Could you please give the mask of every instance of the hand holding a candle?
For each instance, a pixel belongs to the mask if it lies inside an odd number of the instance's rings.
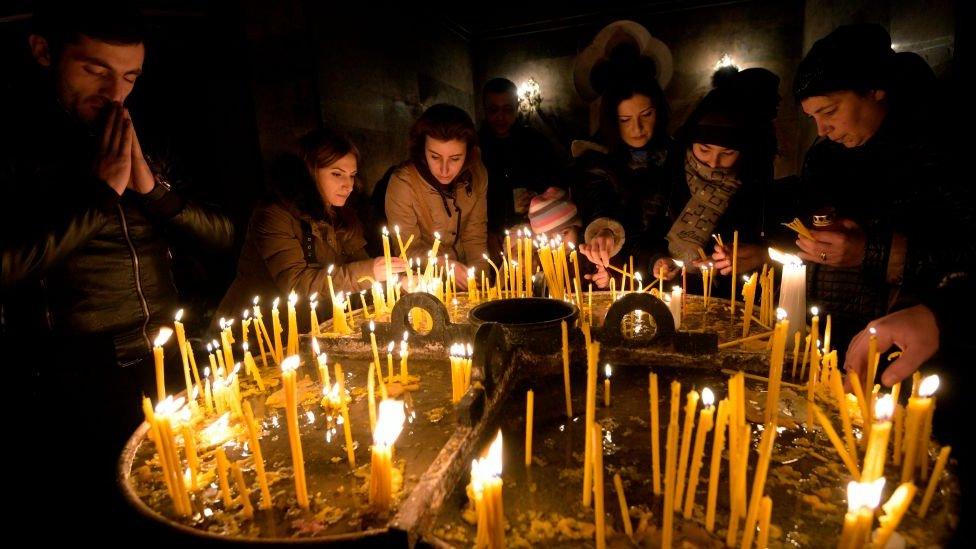
[[[664,278],[664,280],[672,280],[681,273],[681,269],[670,257],[663,257],[657,260],[656,260],[653,266],[653,275],[657,278]]]
[[[882,317],[870,323],[870,327],[874,328],[877,341],[877,351],[884,354],[894,345],[902,350],[901,356],[888,366],[881,377],[882,384],[889,387],[912,375],[927,360],[932,357],[939,348],[939,329],[933,312],[925,305],[917,305]],[[846,355],[845,370],[861,377],[863,387],[868,367],[867,360],[869,341],[868,327],[852,338]]]
[[[744,272],[748,273],[761,267],[764,262],[768,261],[768,257],[766,253],[766,248],[753,244],[744,244],[740,243],[737,252],[737,268],[740,273]],[[732,255],[731,246],[724,246],[716,244],[713,252],[711,256],[716,271],[723,275],[729,275],[732,271]]]
[[[808,261],[838,267],[855,267],[861,265],[864,259],[866,246],[866,237],[864,231],[853,221],[849,219],[841,219],[836,222],[838,230],[810,230],[814,240],[801,236],[797,239],[796,244],[801,250],[798,256]]]
[[[372,270],[374,279],[381,282],[386,281],[385,258],[383,257],[376,257],[373,261]],[[401,257],[397,256],[390,259],[393,274],[405,272],[407,264]]]
[[[605,266],[609,265],[616,243],[615,235],[612,230],[605,228],[594,237],[584,244],[579,245],[579,251],[593,263],[598,265]]]
[[[609,285],[610,276],[607,270],[603,266],[597,265],[597,269],[595,273],[583,275],[583,278],[593,283],[599,289],[606,289]]]

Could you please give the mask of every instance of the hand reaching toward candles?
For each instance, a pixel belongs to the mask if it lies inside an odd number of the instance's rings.
[[[800,236],[796,243],[801,249],[799,257],[812,262],[839,267],[854,267],[860,265],[863,261],[865,253],[866,239],[864,232],[855,222],[849,219],[839,219],[836,224],[840,226],[840,230],[811,230],[814,240]]]
[[[373,261],[373,278],[377,281],[382,282],[386,281],[385,261],[385,257],[376,257]],[[402,258],[398,257],[391,257],[391,265],[393,273],[400,273],[406,271],[406,263]]]
[[[737,269],[741,272],[750,272],[759,268],[762,264],[768,260],[765,247],[753,244],[739,244],[737,254]],[[723,275],[727,275],[731,273],[732,269],[732,255],[730,246],[723,246],[716,244],[713,252],[711,256],[716,270]]]
[[[912,375],[927,360],[939,349],[939,329],[933,312],[925,305],[917,305],[882,317],[870,323],[870,327],[875,329],[878,353],[885,353],[894,345],[902,350],[901,356],[888,366],[881,377],[882,384],[889,387]],[[865,380],[869,340],[868,327],[853,338],[846,354],[845,371],[858,375],[862,382],[862,386],[868,387],[873,381]]]
[[[604,229],[588,242],[579,246],[579,251],[593,263],[601,266],[605,266],[609,265],[615,243],[614,233],[608,229]]]
[[[653,275],[657,278],[662,278],[663,275],[664,280],[671,280],[680,274],[681,270],[674,262],[671,258],[664,257],[666,258],[661,258],[656,261],[653,266]]]
[[[606,289],[609,285],[609,272],[603,267],[597,264],[597,273],[583,275],[584,279],[591,281],[599,289]]]

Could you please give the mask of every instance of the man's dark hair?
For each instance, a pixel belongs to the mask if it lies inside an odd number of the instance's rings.
[[[500,94],[501,93],[511,93],[517,96],[517,87],[510,79],[500,78],[492,78],[485,83],[482,90],[483,101],[488,93]]]
[[[52,56],[57,57],[67,44],[77,42],[82,35],[108,43],[126,45],[144,43],[146,34],[146,28],[139,2],[126,2],[122,0],[98,0],[81,2],[68,0],[41,0],[36,2],[32,22],[32,33],[42,36],[47,40]]]

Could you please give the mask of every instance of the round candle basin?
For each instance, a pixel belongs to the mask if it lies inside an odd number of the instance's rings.
[[[490,301],[476,306],[469,313],[469,320],[476,326],[489,322],[499,323],[505,331],[507,343],[512,346],[525,346],[532,351],[542,353],[551,353],[561,348],[561,322],[566,321],[570,328],[574,327],[579,315],[575,305],[562,301],[543,298],[516,298]]]

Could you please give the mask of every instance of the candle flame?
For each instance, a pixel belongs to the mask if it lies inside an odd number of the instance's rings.
[[[259,302],[260,298],[259,296],[255,295],[253,299],[252,300],[252,304],[255,306],[257,306]]]
[[[770,259],[784,265],[803,265],[802,259],[797,256],[797,255],[785,253],[773,247],[769,247],[768,252]]]
[[[309,296],[309,301],[313,302],[317,302],[318,292],[315,292]]]
[[[440,236],[439,232],[434,231],[436,232],[433,233],[435,240],[440,240]]]
[[[211,343],[207,343],[206,346],[208,353],[212,353],[213,349],[212,345]]]
[[[751,277],[748,275],[743,275],[743,280],[745,283],[749,283],[751,281]]]
[[[316,356],[320,355],[320,348],[316,338],[312,337],[312,344],[313,354]]]
[[[369,324],[370,333],[371,332],[375,332],[375,322],[371,320]]]
[[[848,482],[848,508],[849,512],[855,512],[861,509],[876,509],[880,503],[881,497],[886,478],[882,477],[875,481],[868,483],[861,483],[854,481]]]
[[[226,329],[225,328],[226,321],[224,317],[220,317],[219,321],[218,322],[219,328],[222,330]]]
[[[490,476],[499,477],[502,472],[503,440],[501,429],[499,429],[498,433],[490,446],[486,457],[482,460],[488,467],[487,471]]]
[[[880,396],[875,404],[875,417],[876,421],[888,421],[892,416],[894,409],[894,402],[891,394]]]
[[[244,320],[247,320],[248,319],[250,315],[250,311],[246,309],[245,308],[242,312],[242,316]]]
[[[398,225],[394,225],[394,231],[398,236],[400,232],[399,226]]]
[[[810,311],[813,316],[818,316],[819,314],[819,308],[815,306],[811,307]]]
[[[388,345],[388,354],[392,354],[395,344],[393,341],[390,341]]]
[[[466,347],[467,354],[465,355],[470,358],[473,354],[473,349],[472,344],[468,343]]]
[[[272,304],[272,308],[277,310],[280,299],[281,298],[277,297],[273,300]]]
[[[702,402],[704,407],[708,407],[713,405],[714,401],[714,395],[711,389],[706,387],[702,390],[701,397]]]
[[[681,295],[682,293],[682,288],[679,286],[674,286],[672,287],[672,291],[671,293],[676,297]]]
[[[401,356],[405,356],[407,354],[408,350],[408,344],[406,340],[407,339],[405,339],[400,342],[400,352]]]
[[[870,326],[868,330],[871,335],[871,336],[875,336],[876,334],[877,333],[875,328]]]
[[[327,275],[331,275],[334,270],[335,266],[334,264],[330,264],[328,268],[327,269]]]
[[[218,444],[227,440],[230,436],[229,427],[230,413],[227,412],[208,426],[202,429],[200,433],[202,438],[212,444]]]
[[[297,302],[298,298],[297,294],[293,291],[289,294],[288,302],[290,306],[294,307],[294,306]]]
[[[168,340],[172,336],[173,330],[167,327],[162,327],[159,331],[158,335],[154,342],[154,347],[162,347]]]
[[[176,322],[180,322],[182,318],[184,311],[181,307],[176,313],[175,316],[175,320]]]
[[[776,316],[778,321],[782,321],[786,319],[788,315],[787,311],[785,309],[781,308],[777,308],[776,311]]]
[[[610,364],[605,364],[605,369],[604,367],[605,372],[605,376],[606,378],[610,378],[611,376],[611,368]]]
[[[216,340],[212,340],[212,344],[214,348],[219,350],[220,349],[220,345],[219,344]]]
[[[283,360],[281,364],[281,368],[283,372],[290,371],[295,371],[300,365],[300,359],[298,355],[292,355],[287,357]]]
[[[204,377],[209,379],[210,375],[210,368],[209,366],[204,368]]]
[[[634,275],[634,278],[639,282],[643,281],[642,280],[642,276],[640,272],[636,272]]]
[[[247,353],[249,350],[249,345],[247,342],[243,342],[242,344],[242,348],[245,353]]]
[[[226,328],[229,329],[233,324],[235,320],[236,319],[229,319],[226,323]]]
[[[389,232],[387,227],[385,225],[382,229],[382,234],[385,236],[389,236],[390,233]]]
[[[405,342],[408,341],[409,333],[406,329],[403,334],[403,338],[401,339]]]
[[[673,260],[673,263],[678,267],[684,267],[684,262],[681,260]]]
[[[932,396],[938,388],[940,384],[940,379],[938,375],[933,374],[924,378],[921,383],[919,389],[919,396],[923,398],[927,398]]]
[[[404,405],[403,401],[386,399],[379,403],[376,427],[373,434],[374,445],[392,446],[402,431],[406,417]]]
[[[474,267],[469,267],[468,272],[468,278],[474,278],[475,274],[475,270]]]

